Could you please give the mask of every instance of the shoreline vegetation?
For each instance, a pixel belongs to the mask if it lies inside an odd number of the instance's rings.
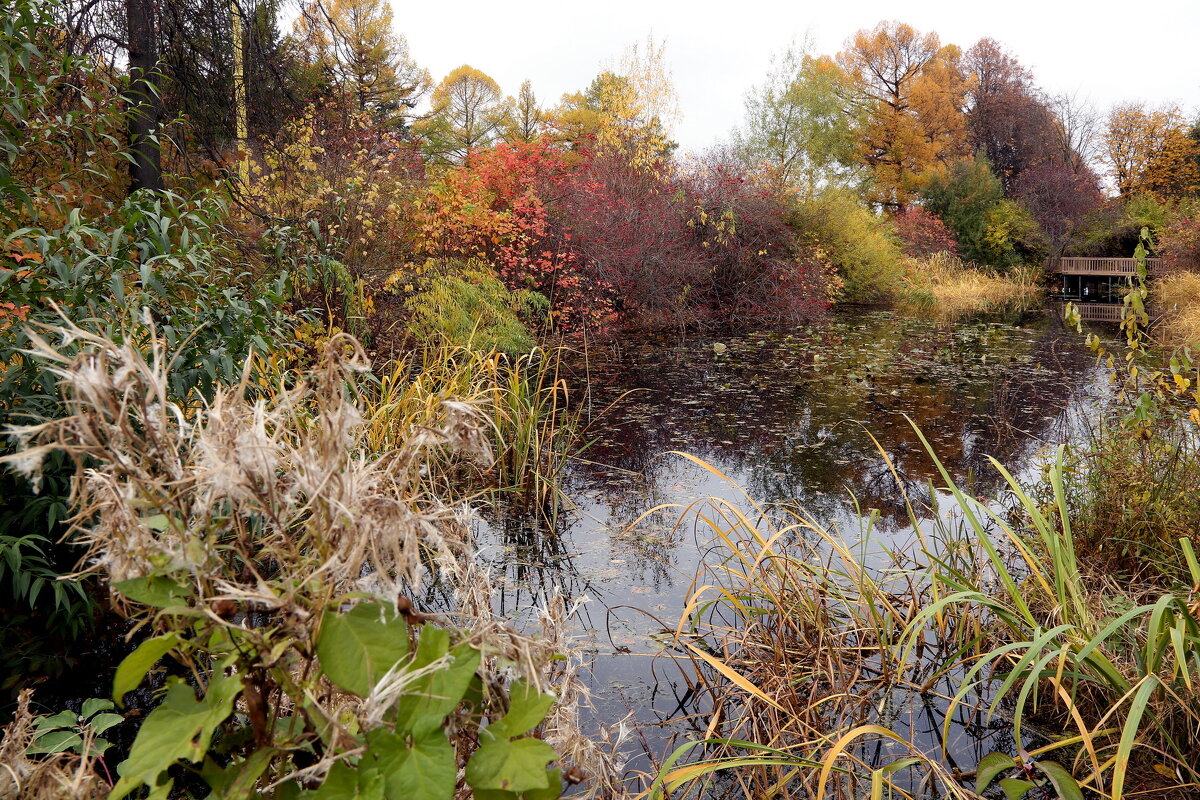
[[[1041,269],[1036,267],[1018,267],[1002,273],[966,263],[956,256],[943,252],[920,259],[909,260],[906,264],[903,284],[897,293],[896,306],[902,310],[919,313],[928,312],[950,319],[972,314],[1018,312],[1036,309],[1046,303],[1046,288],[1039,283]]]
[[[1200,125],[1172,106],[1118,105],[1103,118],[1073,97],[1050,97],[1015,56],[988,37],[964,48],[896,21],[856,31],[834,55],[793,47],[777,55],[727,144],[685,156],[671,136],[676,106],[663,44],[648,38],[554,104],[525,84],[511,97],[485,72],[465,64],[436,81],[414,61],[385,0],[315,0],[288,26],[277,3],[11,1],[0,25],[0,497],[1,798],[364,800],[953,797],[1188,798],[1200,792],[1200,369],[1189,346],[1200,332],[1200,249]],[[1047,451],[1038,475],[990,459],[1000,491],[982,498],[937,453],[968,442],[919,439],[932,466],[925,498],[910,496],[897,461],[880,445],[878,481],[919,539],[911,549],[866,558],[880,512],[854,506],[860,537],[792,507],[765,507],[700,458],[679,454],[741,498],[656,506],[696,532],[697,570],[678,619],[654,639],[699,710],[682,719],[696,734],[671,753],[652,750],[643,716],[596,718],[589,694],[599,635],[557,581],[510,616],[471,526],[478,517],[501,519],[523,538],[559,537],[571,471],[606,432],[605,408],[594,407],[587,347],[725,331],[804,330],[810,353],[769,368],[822,371],[822,322],[837,304],[873,303],[941,321],[925,365],[949,365],[956,318],[1038,308],[1038,265],[1048,254],[1161,256],[1177,271],[1159,285],[1167,348],[1153,346],[1144,274],[1131,280],[1115,344],[1066,317],[1108,372],[1110,394]],[[942,709],[940,741],[998,726],[1007,734],[996,750],[962,765],[904,725],[903,713]],[[834,391],[864,393],[862,430],[899,420],[879,403],[874,360],[911,356],[907,340],[888,353],[862,348]],[[993,336],[970,340],[973,369],[1015,374],[1041,365],[988,358]],[[756,372],[737,391],[763,390]]]
[[[1160,278],[1152,288],[1151,299],[1164,309],[1156,323],[1156,331],[1166,346],[1200,348],[1200,272],[1175,272]]]

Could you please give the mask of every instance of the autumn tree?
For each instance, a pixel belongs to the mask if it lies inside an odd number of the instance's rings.
[[[325,83],[342,93],[357,110],[371,112],[390,121],[404,122],[410,109],[428,92],[430,84],[428,72],[420,68],[410,56],[406,39],[394,33],[391,6],[384,0],[332,0],[327,7],[322,0],[314,0],[304,5],[294,27],[299,47],[316,77],[314,83]]]
[[[500,138],[507,143],[529,143],[541,136],[545,127],[546,115],[533,91],[531,82],[526,80],[522,83],[517,98],[507,98],[502,114],[500,126]]]
[[[468,65],[462,65],[449,73],[433,90],[431,116],[416,129],[430,141],[430,153],[436,158],[461,163],[467,159],[471,151],[492,144],[503,122],[502,93],[498,84],[488,74]]]
[[[814,57],[794,45],[772,61],[771,69],[764,83],[751,89],[745,100],[746,115],[743,128],[735,133],[736,147],[741,157],[751,163],[767,165],[789,184],[800,187],[807,196],[813,196],[821,186],[850,183],[855,177],[857,157],[853,111],[842,99],[850,93],[847,74],[828,57]]]
[[[1098,177],[1088,169],[1080,170],[1070,163],[1060,160],[1050,160],[1023,170],[1015,181],[1013,196],[1036,220],[1045,239],[1050,256],[1059,257],[1079,238],[1088,221],[1104,206],[1104,199],[1100,191]]]
[[[1200,144],[1190,136],[1190,127],[1178,107],[1148,108],[1139,102],[1115,106],[1109,116],[1103,139],[1103,154],[1105,163],[1121,196],[1126,198],[1139,193],[1148,193],[1163,198],[1185,196],[1200,190],[1200,168],[1197,161]]]
[[[678,116],[678,103],[665,60],[664,46],[649,38],[645,44],[636,44],[627,49],[619,63],[611,65],[597,76],[585,91],[565,95],[551,116],[551,123],[559,138],[577,148],[586,147],[604,153],[616,153],[637,169],[656,170],[677,146],[670,136],[671,128]]]
[[[964,67],[973,78],[968,98],[967,126],[968,140],[973,150],[984,154],[1003,186],[1006,196],[1011,196],[1022,171],[1059,157],[1059,134],[1054,114],[1039,95],[1030,72],[994,40],[985,37],[971,47],[964,55]]]
[[[1055,116],[1059,158],[1077,172],[1092,170],[1098,158],[1102,120],[1101,115],[1091,101],[1076,92],[1055,95],[1049,99],[1049,105]]]
[[[861,109],[864,118],[859,130],[860,153],[873,174],[874,185],[869,199],[883,206],[902,208],[913,198],[916,177],[937,163],[947,163],[969,152],[964,111],[970,80],[962,68],[960,50],[952,45],[942,45],[936,33],[921,34],[909,25],[896,22],[881,22],[875,29],[858,31],[847,43],[846,49],[837,55],[837,61],[854,81],[854,91],[849,100]]]

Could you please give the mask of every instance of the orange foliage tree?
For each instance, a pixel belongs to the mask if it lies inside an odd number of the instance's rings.
[[[1139,103],[1117,105],[1110,114],[1103,140],[1103,154],[1110,174],[1123,198],[1142,193],[1153,194],[1161,198],[1178,197],[1200,191],[1200,144],[1189,135],[1189,126],[1178,107],[1150,109]]]
[[[836,60],[854,81],[854,96],[850,99],[864,109],[864,120],[859,130],[861,155],[873,173],[874,183],[868,199],[885,207],[904,208],[914,196],[916,176],[935,164],[948,162],[968,154],[964,109],[971,80],[961,66],[961,51],[955,45],[942,45],[936,33],[922,34],[907,24],[884,21],[871,30],[861,30],[851,38]]]

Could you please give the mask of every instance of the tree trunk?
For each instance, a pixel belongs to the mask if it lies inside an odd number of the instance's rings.
[[[234,66],[234,93],[237,172],[243,189],[249,187],[248,116],[247,88],[245,81],[245,59],[243,39],[244,25],[243,16],[237,0],[230,0],[230,11]]]
[[[128,95],[131,106],[128,128],[133,158],[130,164],[130,193],[139,189],[162,190],[161,149],[157,138],[160,112],[160,103],[151,77],[157,63],[153,21],[153,0],[126,0],[128,55],[130,86]]]

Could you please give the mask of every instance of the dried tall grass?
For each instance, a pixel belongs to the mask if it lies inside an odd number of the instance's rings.
[[[1036,307],[1042,298],[1042,291],[1038,284],[1036,270],[1031,268],[1016,268],[1002,275],[968,263],[945,251],[920,259],[909,259],[897,300],[901,306],[951,319],[977,313],[1027,310]]]
[[[869,568],[840,535],[798,512],[771,514],[745,497],[744,511],[722,499],[688,509],[713,536],[714,548],[726,558],[699,573],[691,598],[671,638],[676,659],[690,664],[694,692],[708,695],[714,711],[701,740],[684,746],[662,769],[651,794],[699,788],[711,774],[728,770],[745,797],[879,797],[887,785],[899,796],[912,796],[895,778],[919,765],[925,774],[912,782],[936,796],[974,797],[933,753],[890,729],[885,711],[899,691],[910,699],[933,696],[944,704],[943,743],[955,710],[969,705],[977,717],[1006,713],[1014,726],[1014,747],[1023,747],[1022,729],[1039,719],[1064,732],[1028,755],[1067,762],[1081,785],[1112,798],[1128,797],[1131,769],[1142,783],[1154,780],[1163,797],[1184,797],[1200,787],[1200,564],[1184,540],[1193,587],[1149,597],[1089,591],[1075,550],[1063,490],[1061,451],[1048,476],[1056,496],[1048,509],[1038,504],[996,463],[1012,494],[1018,527],[957,487],[925,442],[954,501],[952,517],[932,509],[933,534],[922,534],[911,502],[908,506],[919,545]],[[675,767],[684,750],[705,747],[703,760]],[[878,745],[887,739],[905,749],[880,763]]]
[[[520,356],[444,344],[426,349],[393,364],[375,389],[366,393],[364,406],[368,424],[367,439],[371,449],[384,452],[440,415],[443,403],[450,398],[469,403],[479,411],[479,421],[495,457],[475,470],[458,459],[433,457],[427,477],[441,497],[461,497],[473,492],[486,492],[502,503],[523,510],[553,511],[559,502],[559,481],[570,457],[580,452],[587,425],[582,416],[582,404],[572,404],[566,381],[561,377],[562,350],[539,348]]]
[[[1164,276],[1156,280],[1151,288],[1152,301],[1163,310],[1161,319],[1154,332],[1169,345],[1199,347],[1200,343],[1200,272],[1181,271]]]
[[[913,569],[873,570],[840,534],[796,509],[764,509],[743,492],[739,505],[714,497],[682,510],[713,535],[714,552],[725,556],[700,570],[670,642],[679,660],[690,664],[689,681],[694,692],[708,697],[713,710],[702,741],[684,745],[664,764],[650,796],[691,790],[703,797],[704,783],[714,773],[726,774],[741,797],[852,798],[863,796],[863,786],[891,784],[893,774],[920,763],[926,770],[926,778],[951,797],[969,797],[940,762],[916,750],[879,722],[878,708],[895,688],[936,693],[935,685],[920,686],[929,676],[897,664],[895,656],[912,616],[929,602],[930,587]],[[892,739],[908,751],[904,758],[885,764],[871,763],[870,748],[881,739]],[[931,639],[929,647],[952,650],[970,633],[955,629],[958,621],[946,616],[938,643]],[[674,766],[687,751],[703,746],[704,757],[681,766]],[[733,487],[733,482],[710,465],[684,455]]]

